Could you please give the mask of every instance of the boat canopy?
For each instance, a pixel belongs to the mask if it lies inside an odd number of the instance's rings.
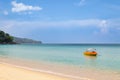
[[[93,48],[88,48],[86,51],[92,52],[97,50]]]

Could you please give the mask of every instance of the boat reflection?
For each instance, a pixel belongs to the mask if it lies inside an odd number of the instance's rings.
[[[97,58],[97,56],[94,56],[84,55],[85,58],[91,60],[96,60]]]

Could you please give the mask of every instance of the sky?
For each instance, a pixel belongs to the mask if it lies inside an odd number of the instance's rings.
[[[42,41],[44,43],[120,43],[120,0],[0,0],[0,30],[2,30],[12,35],[17,37],[28,38]]]

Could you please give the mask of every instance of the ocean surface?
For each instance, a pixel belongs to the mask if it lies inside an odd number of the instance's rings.
[[[48,62],[52,64],[52,63],[56,63],[61,65],[66,65],[82,67],[90,68],[104,70],[108,70],[119,71],[120,73],[120,45],[118,44],[20,44],[18,45],[0,45],[0,57],[15,58],[19,59],[23,59],[35,61],[46,62],[46,63]],[[98,56],[94,57],[82,55],[85,50],[89,48],[95,48],[97,50],[98,54]]]

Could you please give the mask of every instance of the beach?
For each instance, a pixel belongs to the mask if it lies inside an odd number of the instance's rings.
[[[106,70],[106,72],[88,69],[84,69],[84,68],[79,69],[76,67],[64,66],[47,64],[34,62],[34,63],[31,61],[19,60],[7,59],[1,58],[0,61],[0,80],[22,80],[20,79],[25,80],[119,80],[120,78],[120,73],[107,72]]]
[[[71,70],[68,71],[69,68],[70,70],[70,67],[66,66],[55,65],[47,63],[48,64],[44,63],[40,63],[31,61],[22,60],[18,59],[9,59],[1,57],[0,60],[0,71],[1,77],[0,75],[0,80],[18,80],[22,78],[22,80],[92,80],[94,79],[90,79],[85,77],[77,76],[75,76],[70,73],[72,73],[72,69],[73,69],[71,66]],[[26,76],[25,78],[22,76]],[[68,74],[69,73],[71,74]]]
[[[18,67],[7,64],[0,64],[0,80],[70,80],[70,79],[58,76],[49,74],[48,73],[44,73],[35,71],[29,70],[22,68],[18,68]]]
[[[38,80],[35,78],[38,78],[40,80],[120,80],[120,58],[119,54],[120,50],[120,45],[76,45],[33,45],[27,44],[29,45],[1,45],[0,48],[0,80],[18,80],[18,79],[23,80]],[[86,49],[87,48],[92,47],[96,47],[96,50],[97,48],[99,54],[96,57],[84,56],[83,53]],[[26,76],[30,76],[31,77],[26,77]],[[25,79],[24,78],[23,76],[25,76]]]

